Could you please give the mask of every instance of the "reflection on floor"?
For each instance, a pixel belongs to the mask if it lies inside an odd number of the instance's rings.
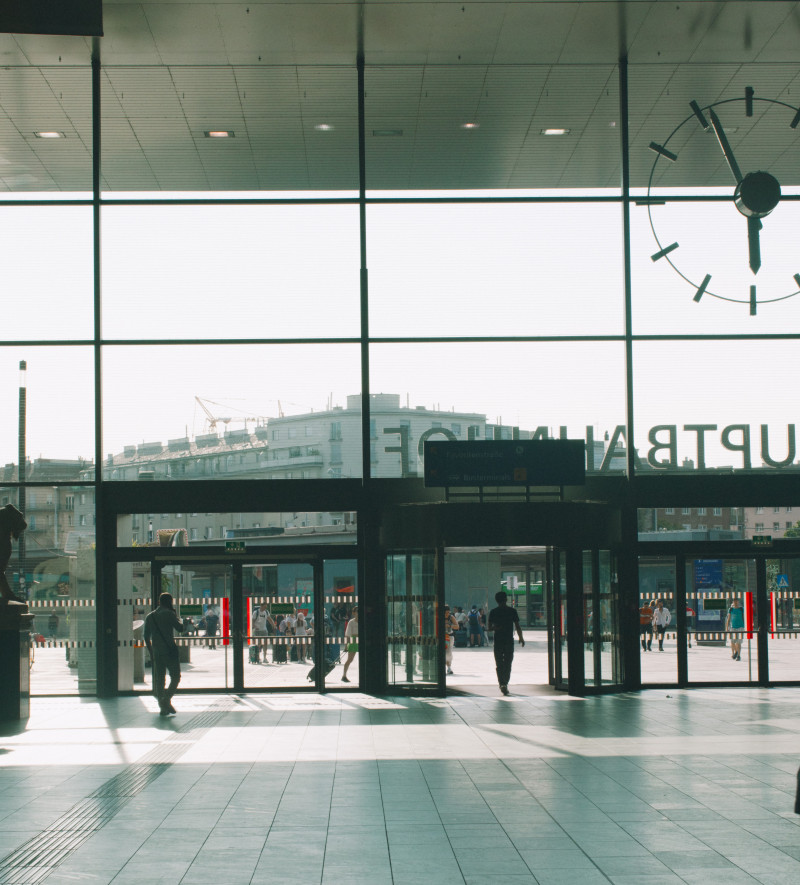
[[[658,885],[716,883],[783,885],[800,882],[800,817],[793,814],[795,775],[800,759],[800,688],[660,690],[579,700],[542,688],[533,696],[460,696],[447,699],[377,698],[356,694],[177,695],[178,716],[161,719],[150,695],[101,701],[66,698],[36,698],[26,727],[0,729],[0,882],[94,883],[187,885],[277,882],[361,885],[494,885],[500,883]]]

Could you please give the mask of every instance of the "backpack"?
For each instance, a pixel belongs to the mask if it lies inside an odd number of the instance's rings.
[[[468,616],[469,622],[471,626],[478,626],[479,622],[479,614],[477,610],[471,610]]]

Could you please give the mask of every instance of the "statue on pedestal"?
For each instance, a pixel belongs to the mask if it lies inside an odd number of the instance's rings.
[[[18,598],[12,591],[5,575],[5,570],[10,560],[12,552],[12,539],[18,539],[20,535],[27,528],[27,524],[22,513],[14,505],[8,504],[0,509],[0,602],[4,607],[10,604],[15,607],[24,606],[21,612],[27,612],[27,605],[25,601]]]

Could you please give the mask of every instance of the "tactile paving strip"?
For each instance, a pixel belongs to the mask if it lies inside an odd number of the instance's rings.
[[[73,852],[107,823],[134,797],[160,776],[189,749],[190,745],[221,720],[235,705],[228,701],[209,710],[199,713],[161,744],[74,805],[43,831],[0,860],[0,882],[4,885],[35,885],[42,882]]]

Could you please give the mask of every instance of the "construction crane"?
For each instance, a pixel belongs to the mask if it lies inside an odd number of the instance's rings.
[[[217,416],[210,410],[208,406],[213,406],[229,408],[220,403],[195,396],[195,400],[202,410],[206,417],[206,422],[210,432],[216,432],[217,424],[222,422],[226,427],[229,423],[240,421],[246,428],[248,423],[263,424],[269,420],[269,417],[260,415],[256,416],[241,415],[237,416]],[[284,417],[284,413],[280,401],[276,401],[278,406],[278,413],[280,417]]]
[[[210,431],[216,431],[216,426],[218,421],[227,425],[231,419],[230,417],[225,417],[219,418],[215,417],[207,407],[204,400],[197,396],[195,396],[196,403],[199,405],[207,417],[208,427]],[[211,403],[217,405],[219,404],[213,403]]]

